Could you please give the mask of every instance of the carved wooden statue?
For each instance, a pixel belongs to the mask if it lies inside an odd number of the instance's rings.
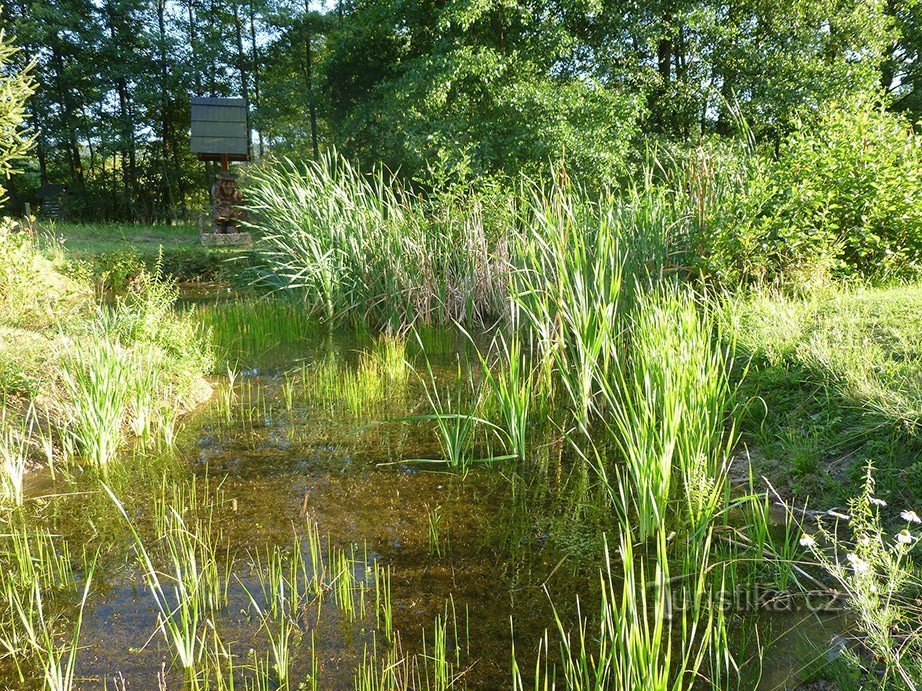
[[[213,232],[221,234],[239,233],[239,222],[244,216],[244,209],[240,206],[243,196],[236,183],[237,176],[234,174],[221,172],[216,178],[211,190],[214,213]]]

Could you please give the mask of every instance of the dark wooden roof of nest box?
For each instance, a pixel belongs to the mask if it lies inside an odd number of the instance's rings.
[[[191,151],[197,153],[200,160],[213,160],[220,161],[224,156],[228,160],[250,160],[246,100],[239,98],[191,97]]]

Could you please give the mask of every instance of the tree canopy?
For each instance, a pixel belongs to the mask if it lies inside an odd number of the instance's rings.
[[[615,179],[626,170],[641,138],[677,142],[738,135],[741,122],[758,141],[777,147],[800,122],[821,116],[829,105],[864,93],[919,121],[922,108],[922,0],[652,0],[646,3],[594,0],[342,0],[331,6],[286,0],[3,0],[2,23],[21,48],[11,59],[19,67],[34,61],[37,90],[26,106],[37,139],[28,168],[10,185],[14,204],[33,200],[41,183],[67,183],[70,215],[96,219],[173,219],[203,204],[208,170],[188,152],[189,95],[242,96],[250,103],[254,153],[311,158],[332,147],[359,161],[381,162],[411,179],[435,181],[536,172],[563,161],[570,172],[590,181]]]

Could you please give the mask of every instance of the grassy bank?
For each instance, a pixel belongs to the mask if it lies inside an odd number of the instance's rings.
[[[164,277],[177,282],[222,281],[232,280],[252,261],[248,249],[231,247],[202,247],[198,229],[190,225],[157,226],[121,223],[91,224],[38,221],[37,231],[46,250],[59,253],[72,264],[71,272],[77,272],[91,278],[101,287],[107,289],[122,290],[142,272],[158,272]]]
[[[0,234],[0,389],[8,481],[16,483],[27,465],[40,460],[52,464],[105,466],[129,436],[151,444],[171,437],[177,415],[195,406],[208,389],[201,377],[210,367],[211,358],[200,329],[189,319],[172,313],[176,290],[141,270],[112,304],[99,304],[89,280],[79,278],[63,260],[48,259],[29,235],[6,228]]]
[[[744,432],[753,449],[756,469],[779,482],[791,494],[821,500],[824,504],[841,503],[863,482],[864,464],[869,459],[875,461],[879,491],[910,504],[918,501],[921,473],[919,428],[922,412],[922,285],[912,284],[893,287],[829,287],[805,297],[786,297],[776,292],[754,292],[731,301],[726,312],[741,351],[752,360],[744,392],[751,399]]]

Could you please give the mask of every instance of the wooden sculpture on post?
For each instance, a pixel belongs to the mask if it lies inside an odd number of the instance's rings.
[[[241,204],[243,196],[237,185],[237,175],[230,172],[230,161],[250,161],[249,131],[246,101],[240,98],[191,97],[191,148],[200,160],[220,162],[221,170],[210,189],[213,208],[213,220],[211,232],[202,234],[202,243],[208,245],[226,245],[251,244],[251,235],[240,231],[240,221],[245,214]]]

